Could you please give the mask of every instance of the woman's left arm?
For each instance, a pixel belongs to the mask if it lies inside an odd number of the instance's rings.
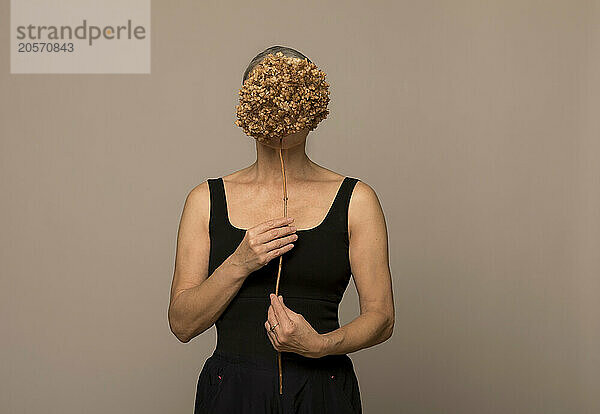
[[[387,232],[384,215],[378,199],[373,189],[365,183],[357,181],[350,200],[348,215],[349,250],[351,270],[359,296],[360,315],[349,323],[331,332],[319,334],[302,315],[288,308],[284,302],[284,298],[270,294],[271,303],[267,312],[267,319],[264,325],[271,343],[276,350],[294,352],[304,356],[316,358],[332,354],[346,354],[381,343],[392,336],[395,319],[391,279],[388,258]]]
[[[322,334],[323,348],[319,355],[340,354],[349,353],[381,343],[390,338],[393,332],[395,316],[390,268],[389,267],[388,238],[384,214],[375,191],[366,183],[358,180],[353,191],[348,211],[349,233],[349,253],[352,272],[359,297],[360,315],[349,323],[331,332]]]

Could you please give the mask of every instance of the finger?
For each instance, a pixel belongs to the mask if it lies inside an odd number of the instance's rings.
[[[278,295],[277,298],[278,298],[280,303],[281,303],[281,305],[286,312],[286,314],[288,310],[290,310],[285,304],[283,301],[283,297],[282,295]]]
[[[268,333],[273,337],[275,341],[278,346],[282,346],[283,343],[279,336],[278,330],[281,330],[281,325],[276,316],[274,309],[271,304],[268,309],[268,323],[270,324]]]
[[[267,335],[268,338],[271,343],[276,350],[279,346],[276,341],[276,337],[270,330],[268,324],[268,322],[265,322],[265,327]]]
[[[303,316],[302,315],[295,312],[293,310],[286,306],[286,305],[283,300],[283,296],[279,295],[278,297],[284,309],[289,317],[293,320],[293,317],[299,316]]]
[[[275,349],[279,351],[283,351],[284,349],[283,345],[280,343],[275,333],[273,332],[268,332],[268,335]]]
[[[287,307],[283,300],[283,296],[281,295],[278,296],[278,297],[281,304],[283,308],[289,316],[291,312],[292,313],[296,313],[291,310],[291,309]]]
[[[282,305],[280,300],[275,294],[271,293],[270,296],[272,305],[277,319],[284,328],[289,328],[292,323],[286,311]]]
[[[270,327],[274,327],[272,331],[270,331],[276,334],[278,329],[281,334],[281,328],[283,327],[280,320],[278,319],[276,314],[275,313],[275,308],[273,308],[273,305],[269,305],[269,309],[267,311],[267,319],[271,325]],[[279,341],[279,336],[275,335],[277,338]]]
[[[288,236],[279,238],[276,239],[266,243],[264,245],[266,249],[266,252],[284,247],[292,243],[297,240],[298,236],[295,234],[293,234]]]
[[[290,217],[281,217],[266,221],[255,226],[251,229],[257,234],[260,234],[272,229],[279,227],[288,225],[293,222],[294,219]]]
[[[256,241],[262,244],[266,244],[272,241],[276,241],[282,238],[296,233],[297,228],[295,226],[286,224],[282,226],[270,229],[262,233],[255,236]]]
[[[278,320],[275,314],[274,309],[272,305],[269,305],[268,310],[268,314],[267,319],[271,327],[275,326],[278,322]]]
[[[265,253],[265,255],[267,262],[269,262],[274,259],[280,256],[293,249],[294,248],[294,244],[290,243],[280,248],[275,249]]]
[[[267,325],[265,322],[265,326],[267,330],[267,334],[273,345],[279,347],[280,349],[283,345],[283,344],[279,339],[277,333],[277,331],[278,327],[272,330]]]

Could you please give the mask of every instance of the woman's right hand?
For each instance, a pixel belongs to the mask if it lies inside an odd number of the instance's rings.
[[[295,246],[291,243],[298,238],[295,227],[291,225],[294,219],[287,217],[278,218],[266,221],[246,230],[244,238],[232,255],[231,259],[235,265],[241,267],[248,274],[249,274],[263,267],[273,259],[292,249]]]

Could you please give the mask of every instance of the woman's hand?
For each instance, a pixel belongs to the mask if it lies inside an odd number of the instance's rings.
[[[268,318],[264,325],[268,336],[274,348],[278,351],[294,352],[303,356],[313,358],[318,358],[323,356],[324,342],[323,336],[314,330],[301,314],[295,312],[286,307],[281,296],[277,297],[277,295],[270,293],[271,304],[268,309]],[[276,327],[272,330],[271,331],[271,327]]]
[[[295,219],[287,217],[283,217],[266,221],[246,230],[245,236],[240,244],[231,256],[232,263],[242,268],[245,273],[249,274],[263,267],[273,259],[280,256],[295,246],[291,243],[297,239],[296,228],[289,224]]]

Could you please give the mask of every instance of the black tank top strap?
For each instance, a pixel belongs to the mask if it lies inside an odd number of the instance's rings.
[[[350,199],[354,188],[359,179],[346,176],[341,185],[332,206],[329,219],[331,220],[329,225],[334,227],[336,230],[347,234],[348,224],[348,211]]]
[[[221,231],[226,228],[227,222],[227,212],[224,188],[222,184],[221,178],[209,178],[207,181],[209,186],[210,196],[210,229],[217,229]]]

